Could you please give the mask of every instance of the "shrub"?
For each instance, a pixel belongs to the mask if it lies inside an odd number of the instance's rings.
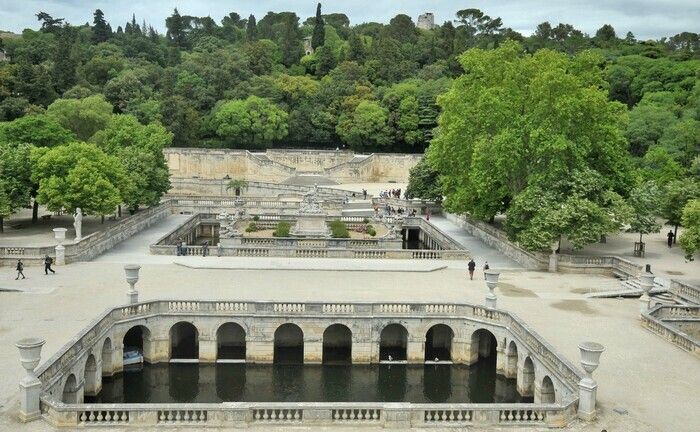
[[[376,236],[377,233],[375,229],[372,225],[367,225],[366,228],[366,233],[373,237]]]
[[[254,232],[258,230],[258,229],[257,225],[253,222],[250,222],[248,226],[246,227],[245,231],[248,232]]]
[[[350,236],[346,224],[338,220],[330,221],[331,234],[333,238],[349,238]]]
[[[257,221],[256,222],[260,220],[260,217],[257,215],[255,215],[252,217],[253,221]]]
[[[290,223],[285,221],[282,221],[277,224],[275,231],[273,232],[273,236],[276,237],[289,237],[290,229]]]
[[[367,218],[363,218],[363,222],[364,224],[368,224],[369,223],[369,219]]]

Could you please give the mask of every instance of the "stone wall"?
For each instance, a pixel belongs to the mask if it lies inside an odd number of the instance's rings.
[[[171,188],[167,194],[172,195],[217,196],[235,197],[235,190],[226,190],[227,180],[220,179],[171,177]],[[248,181],[248,187],[240,190],[240,196],[245,198],[249,196],[258,197],[292,198],[295,197],[301,199],[313,186],[302,186],[274,183],[254,181]],[[352,196],[353,191],[329,188],[319,186],[319,196],[326,198],[327,197],[340,198]],[[358,196],[360,191],[354,191]]]
[[[269,150],[264,153],[254,153],[244,150],[199,149],[181,148],[170,148],[163,150],[173,178],[185,178],[222,179],[227,175],[233,178],[254,181],[279,183],[301,174],[311,174],[325,177],[328,181],[338,183],[395,182],[407,182],[410,168],[416,165],[423,156],[422,154],[381,154],[359,155],[349,151],[283,150]]]

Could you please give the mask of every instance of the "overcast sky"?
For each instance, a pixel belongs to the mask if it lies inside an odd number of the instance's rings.
[[[341,12],[349,16],[352,24],[372,21],[385,22],[397,14],[404,13],[416,20],[418,15],[426,11],[435,12],[437,24],[453,19],[455,11],[467,8],[478,8],[493,17],[500,16],[505,25],[529,36],[539,22],[548,21],[554,25],[560,22],[569,23],[588,34],[594,34],[596,29],[607,23],[612,24],[620,36],[631,30],[638,39],[659,38],[665,36],[671,36],[684,31],[700,32],[700,0],[592,0],[586,1],[564,0],[495,0],[489,1],[415,0],[327,0],[322,2],[324,13]],[[304,0],[60,0],[0,0],[0,29],[19,33],[25,28],[39,28],[34,14],[42,10],[56,17],[64,17],[71,25],[92,22],[92,12],[100,7],[113,28],[125,23],[134,12],[139,23],[144,19],[160,31],[164,31],[164,20],[176,6],[182,15],[210,16],[219,22],[222,17],[233,10],[246,17],[252,13],[259,19],[268,11],[295,11],[303,19],[314,14],[316,2]]]

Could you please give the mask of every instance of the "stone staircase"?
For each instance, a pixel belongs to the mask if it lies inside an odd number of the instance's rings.
[[[371,217],[374,215],[374,211],[371,199],[363,200],[364,199],[354,200],[351,199],[348,203],[344,205],[342,212],[342,216],[352,216]]]
[[[589,293],[585,295],[586,297],[599,298],[615,298],[619,297],[630,298],[637,298],[641,296],[643,292],[640,286],[638,278],[629,278],[616,282],[610,286],[606,286],[600,291]],[[657,281],[655,281],[655,285],[650,291],[650,296],[652,300],[652,304],[675,305],[677,303],[668,291],[668,289]]]

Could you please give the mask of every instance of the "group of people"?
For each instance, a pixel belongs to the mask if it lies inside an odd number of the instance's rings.
[[[50,271],[53,274],[57,273],[52,269],[53,260],[50,256],[46,255],[44,259],[44,265],[45,275],[48,275]],[[23,279],[27,279],[23,272],[24,268],[24,264],[20,258],[16,265],[17,276],[15,280],[17,280],[21,277]]]
[[[399,188],[397,189],[392,189],[381,191],[379,195],[381,199],[382,198],[395,198],[400,199],[401,197],[401,189]],[[408,195],[405,191],[404,195],[404,199],[408,199]]]
[[[470,280],[474,280],[473,279],[474,272],[476,268],[476,263],[473,258],[469,260],[468,267],[469,276]],[[490,268],[488,261],[485,261],[483,268],[484,271],[489,270]]]

